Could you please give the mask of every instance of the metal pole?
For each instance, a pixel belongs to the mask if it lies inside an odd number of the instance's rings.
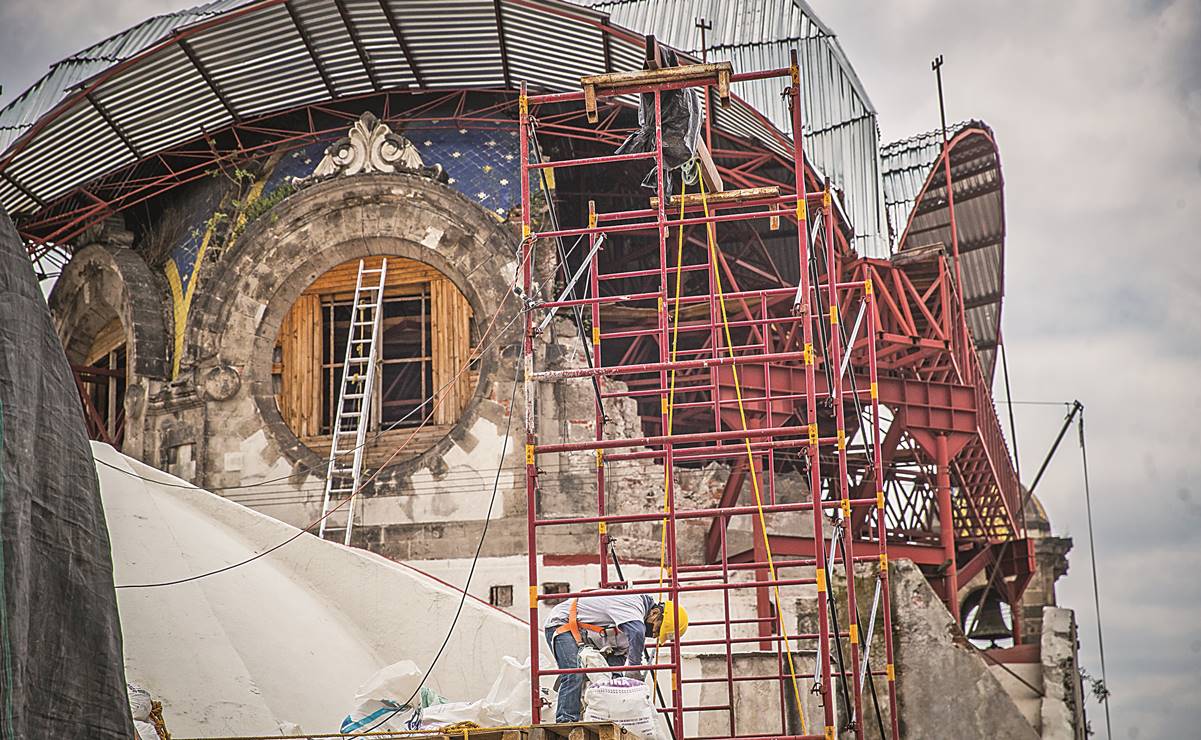
[[[899,721],[896,690],[896,682],[892,634],[889,556],[887,552],[887,542],[886,499],[884,489],[884,476],[880,428],[880,408],[878,386],[878,362],[876,342],[879,321],[875,304],[874,291],[870,279],[865,285],[865,298],[873,303],[868,315],[868,352],[870,391],[873,421],[872,427],[873,471],[876,490],[877,518],[876,522],[882,603],[883,625],[886,664],[885,668],[889,702],[891,740],[899,740]],[[892,423],[900,423],[894,418]]]
[[[947,435],[938,433],[935,437],[936,447],[936,480],[937,496],[940,518],[940,537],[944,552],[945,564],[944,596],[947,602],[948,608],[957,624],[959,620],[957,569],[950,479],[949,472],[950,461]]]
[[[537,515],[537,471],[535,460],[536,431],[534,406],[535,402],[533,382],[533,346],[534,330],[532,313],[523,306],[524,318],[523,358],[524,417],[526,438],[525,446],[529,605],[531,686],[531,706],[533,723],[541,723],[538,598],[537,537],[535,522]],[[520,174],[523,197],[521,211],[522,235],[521,248],[523,301],[530,300],[532,289],[532,256],[533,246],[530,240],[529,165],[528,129],[530,120],[526,84],[522,81],[519,100]],[[515,376],[513,382],[519,382]]]
[[[936,74],[939,99],[940,116],[943,145],[942,154],[951,237],[952,256],[954,265],[960,324],[960,329],[963,334],[963,346],[966,352],[973,347],[967,326],[964,298],[964,285],[962,280],[957,225],[946,120],[941,71],[943,64],[943,58],[940,54],[932,63],[931,68]],[[960,370],[966,373],[966,367]]]

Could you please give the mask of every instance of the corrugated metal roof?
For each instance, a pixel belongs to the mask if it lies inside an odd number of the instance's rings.
[[[217,0],[193,8],[152,17],[124,31],[97,43],[52,65],[48,73],[23,93],[0,110],[0,151],[6,150],[10,143],[32,126],[34,122],[60,102],[72,88],[102,71],[141,52],[179,28],[207,19],[247,4],[253,0]]]
[[[803,70],[806,147],[810,161],[843,191],[858,251],[869,256],[887,256],[889,230],[880,183],[876,112],[831,30],[801,0],[570,0],[609,15],[613,23],[643,33],[654,33],[669,45],[699,55],[702,50],[698,17],[714,25],[705,35],[708,56],[732,61],[737,70],[787,66],[790,49],[797,48]],[[214,63],[213,77],[242,116],[323,98],[371,92],[373,80],[385,88],[418,84],[412,63],[406,59],[377,0],[346,0],[345,6],[360,44],[369,49],[370,69],[365,68],[346,23],[334,2],[292,2],[299,23],[320,57],[333,91],[326,89],[316,67],[296,52],[300,32],[281,5],[252,12],[217,37],[197,39],[197,55]],[[504,85],[494,2],[490,0],[392,0],[409,49],[418,59],[421,88]],[[0,150],[4,150],[79,84],[190,25],[250,4],[253,0],[220,0],[191,9],[154,17],[63,60],[29,90],[0,111]],[[502,6],[513,78],[544,82],[549,89],[571,89],[578,74],[603,71],[602,33],[569,18],[505,1]],[[223,125],[232,118],[185,56],[177,52],[161,55],[154,65],[171,65],[178,78],[153,92],[196,108],[158,116],[187,131]],[[734,92],[762,112],[781,132],[792,129],[778,80],[738,83]],[[163,145],[163,131],[144,126],[149,110],[104,86],[106,105],[129,112],[128,128],[142,130],[137,149],[151,151]],[[778,150],[782,149],[747,112],[719,110],[714,116],[736,133],[751,136]],[[642,51],[622,42],[609,50],[613,69],[635,69]],[[0,187],[0,202],[18,212],[34,203],[14,186]],[[547,65],[545,38],[558,38],[559,63]],[[142,76],[160,79],[152,68]]]
[[[1002,172],[999,155],[991,129],[981,121],[964,121],[949,127],[956,222],[967,321],[976,344],[984,373],[991,379],[995,365],[1004,283],[1004,247],[1005,227]],[[950,215],[942,163],[942,131],[932,131],[882,147],[883,188],[891,222],[898,225],[899,236],[895,246],[897,251],[938,243],[951,247]]]
[[[876,111],[832,31],[803,0],[569,0],[608,14],[613,22],[645,34],[653,34],[664,43],[699,57],[704,50],[710,60],[730,60],[737,71],[787,67],[791,49],[798,49],[804,90],[803,121],[806,154],[811,164],[827,176],[843,193],[847,214],[855,230],[853,244],[860,255],[887,258],[891,241],[882,190]],[[791,132],[791,121],[778,79],[737,83],[732,90],[762,113],[781,131]],[[701,31],[695,24],[700,17],[713,26],[705,31],[703,49]]]
[[[154,18],[71,57],[0,112],[4,164],[0,165],[0,205],[14,214],[28,214],[79,185],[172,146],[185,143],[237,119],[293,109],[301,104],[376,90],[502,87],[506,61],[511,84],[524,80],[535,90],[562,91],[578,89],[579,75],[635,69],[641,65],[642,49],[632,34],[607,31],[604,14],[553,0],[294,0],[223,0],[187,11]],[[717,128],[779,148],[779,135],[738,100],[716,118]]]

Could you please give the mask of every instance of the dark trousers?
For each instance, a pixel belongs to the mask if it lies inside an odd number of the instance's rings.
[[[578,722],[581,718],[582,691],[586,674],[564,674],[559,677],[558,699],[555,722]],[[555,635],[556,626],[545,629],[546,638],[559,668],[579,668],[579,647],[570,631]],[[626,656],[612,654],[605,657],[610,666],[624,666]]]

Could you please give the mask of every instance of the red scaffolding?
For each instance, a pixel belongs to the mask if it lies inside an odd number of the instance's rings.
[[[876,344],[880,331],[871,276],[840,282],[831,191],[807,192],[803,159],[800,79],[795,54],[790,68],[735,74],[706,65],[674,69],[675,77],[647,72],[580,92],[527,96],[524,86],[518,107],[521,149],[523,289],[526,297],[524,367],[532,690],[535,723],[540,722],[540,678],[568,673],[611,672],[612,668],[541,669],[538,658],[544,641],[538,613],[539,601],[612,593],[656,594],[677,608],[709,598],[720,605],[722,618],[694,622],[694,632],[656,647],[649,667],[671,694],[660,709],[678,737],[745,738],[831,738],[845,729],[861,739],[870,721],[882,736],[899,738],[889,601],[886,508],[882,455],[880,400]],[[730,82],[784,78],[792,116],[792,193],[769,187],[709,194],[700,176],[698,192],[667,196],[662,128],[656,127],[654,152],[542,161],[530,155],[539,106],[570,104],[619,95],[650,94],[659,123],[665,92],[690,87],[726,89]],[[532,227],[530,175],[549,168],[576,168],[638,159],[656,164],[656,196],[648,209],[599,213],[590,205],[587,225],[536,231]],[[718,236],[719,224],[784,219],[795,225],[798,284],[793,288],[738,289]],[[548,528],[595,526],[600,570],[597,590],[539,594],[539,535]],[[547,455],[595,453],[595,515],[549,516],[541,510],[539,460]],[[596,382],[594,440],[539,443],[538,384]],[[585,239],[589,245],[587,297],[542,300],[534,279],[537,245],[567,236]],[[567,309],[585,311],[591,322],[591,364],[583,368],[536,368],[537,334],[547,312]],[[610,526],[657,522],[661,541],[659,577],[621,583],[610,579],[606,560]],[[606,468],[633,459],[662,465],[663,507],[654,511],[612,511],[606,501]],[[730,464],[730,495],[710,507],[677,506],[676,477],[683,468],[713,459]],[[601,241],[614,234],[657,235],[658,260],[652,269],[603,272],[598,255]],[[634,436],[607,425],[605,403],[659,397],[658,435]],[[735,686],[751,681],[762,696],[779,695],[779,730],[762,729],[764,717],[740,715]],[[603,343],[633,338],[658,345],[655,361],[604,362]],[[682,524],[708,520],[704,558],[688,561]],[[726,528],[735,519],[749,519],[753,545],[746,553],[730,553]],[[811,603],[817,627],[806,631],[791,623],[788,599]],[[625,293],[601,290],[608,280],[658,279],[658,288]],[[756,595],[757,618],[737,619],[730,594],[746,590]],[[706,676],[685,668],[698,651],[724,665],[723,676]],[[782,557],[772,547],[778,534],[808,540],[809,547]],[[776,481],[786,459],[803,472],[807,491]],[[742,660],[759,647],[757,655],[774,654],[776,670],[765,675]],[[874,593],[871,610],[863,620],[855,589],[857,580]],[[635,329],[614,317],[634,308],[654,318]],[[703,699],[705,684],[724,685],[724,699]],[[673,429],[677,410],[689,411],[687,432]],[[750,501],[739,506],[739,489],[749,481]],[[705,238],[686,242],[685,233],[699,226]],[[869,655],[873,641],[885,655]],[[849,450],[859,438],[855,461]]]

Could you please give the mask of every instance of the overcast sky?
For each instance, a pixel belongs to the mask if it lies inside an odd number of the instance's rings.
[[[1008,226],[1004,327],[1015,399],[1030,401],[1080,400],[1085,403],[1099,571],[1115,738],[1194,738],[1201,734],[1201,530],[1201,288],[1201,1],[1040,0],[980,2],[935,1],[811,0],[823,19],[835,30],[877,109],[884,142],[932,129],[939,120],[930,59],[943,53],[948,121],[980,117],[993,127],[1001,148]],[[145,0],[0,0],[0,105],[11,99],[44,72],[49,63],[156,13],[191,4]],[[1077,610],[1085,668],[1099,676],[1079,448],[1071,434],[1038,489],[1057,531],[1076,540],[1069,575],[1059,583],[1060,602]],[[1060,424],[1064,407],[1016,406],[1022,467],[1028,483]],[[1103,714],[1090,702],[1092,725],[1104,736]]]
[[[1201,737],[1201,424],[1201,286],[1201,1],[1131,3],[1102,0],[998,2],[814,0],[815,9],[836,33],[879,113],[883,139],[890,142],[938,126],[937,92],[929,61],[942,53],[948,121],[981,118],[993,127],[1001,150],[1008,226],[1003,323],[1015,399],[1061,401],[1077,398],[1084,402],[1114,736],[1121,739]],[[1056,530],[1075,539],[1068,576],[1059,583],[1060,602],[1077,610],[1085,668],[1099,676],[1079,447],[1070,435],[1038,488]],[[1060,427],[1064,407],[1016,406],[1022,468],[1027,484]],[[1090,702],[1092,726],[1104,736],[1103,714]]]

